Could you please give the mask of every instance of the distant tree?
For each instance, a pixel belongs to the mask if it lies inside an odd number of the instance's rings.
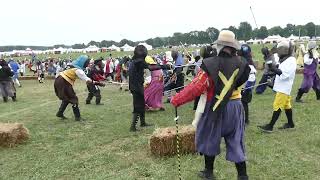
[[[241,22],[238,29],[238,39],[241,40],[246,40],[246,41],[250,39],[252,36],[252,26],[247,22]]]
[[[75,44],[71,46],[73,49],[82,49],[86,48],[86,46],[83,42],[82,44]]]
[[[263,39],[267,37],[268,37],[269,33],[268,32],[268,28],[267,30],[266,26],[261,26],[260,29],[257,29],[257,28],[253,30],[253,35],[251,35],[255,38],[259,39]]]
[[[220,32],[219,30],[213,27],[210,27],[206,29],[206,31],[213,41],[217,40]]]
[[[315,36],[316,28],[315,24],[311,22],[310,22],[306,24],[304,29],[306,30],[306,35],[310,37],[311,38]]]
[[[119,46],[123,46],[123,45],[127,44],[131,46],[134,46],[135,44],[133,41],[125,39],[123,39],[119,42]]]
[[[274,26],[276,27],[272,27],[272,28],[268,30],[270,36],[271,35],[282,35],[283,33],[283,29],[279,26]]]

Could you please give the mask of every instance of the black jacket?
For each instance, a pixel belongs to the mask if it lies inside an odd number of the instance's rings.
[[[13,80],[11,78],[14,74],[11,70],[9,66],[0,66],[0,81],[9,81]]]
[[[129,73],[129,89],[131,92],[140,93],[144,93],[144,85],[143,87],[144,79],[144,69],[148,69],[151,71],[162,69],[169,69],[169,66],[165,65],[151,65],[146,63],[144,58],[136,58],[138,59],[133,59],[131,63],[130,62]]]

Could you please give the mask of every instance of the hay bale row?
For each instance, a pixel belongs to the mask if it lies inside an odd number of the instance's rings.
[[[0,146],[5,147],[12,147],[25,141],[28,139],[29,139],[29,133],[28,129],[23,126],[23,124],[19,123],[0,123]]]
[[[156,129],[150,139],[150,144],[151,152],[153,155],[164,156],[168,156],[175,155],[177,152],[176,130],[176,128],[175,127],[170,127],[166,128]],[[195,131],[194,127],[190,125],[191,126],[185,126],[179,127],[180,147],[180,152],[181,154],[194,153],[196,152],[195,145]]]

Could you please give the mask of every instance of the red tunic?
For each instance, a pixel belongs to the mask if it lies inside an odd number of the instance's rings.
[[[209,100],[213,97],[214,91],[214,85],[213,81],[209,76],[207,73],[202,70],[201,69],[195,78],[194,78],[192,82],[181,91],[174,96],[171,101],[171,104],[173,104],[173,106],[177,107],[184,104],[189,102],[193,100],[197,97],[204,93],[206,90],[207,94],[207,99]]]

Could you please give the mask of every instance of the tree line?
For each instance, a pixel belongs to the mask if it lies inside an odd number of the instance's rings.
[[[150,38],[144,41],[139,41],[135,42],[127,39],[123,39],[119,42],[114,41],[110,40],[104,40],[100,42],[95,41],[91,41],[87,44],[82,43],[69,46],[62,44],[60,44],[48,47],[49,46],[0,46],[0,52],[16,50],[24,50],[28,47],[35,50],[43,50],[61,47],[68,48],[78,49],[82,49],[92,45],[99,47],[108,47],[114,44],[119,47],[127,44],[131,46],[135,46],[141,42],[145,42],[150,45],[154,47],[160,47],[172,45],[180,45],[180,42],[184,44],[209,44],[214,42],[218,38],[219,30],[213,27],[209,27],[204,31],[192,31],[187,33],[175,32],[172,36],[166,37],[160,37]],[[261,26],[260,28],[254,28],[247,22],[241,22],[238,27],[232,26],[222,29],[227,29],[233,31],[236,35],[237,39],[246,41],[250,39],[263,39],[271,35],[276,35],[278,34],[283,37],[288,37],[292,34],[296,36],[308,36],[311,38],[315,36],[320,36],[320,25],[315,25],[312,21],[304,25],[300,25],[288,24],[284,27],[278,26],[273,27],[269,29],[265,26]]]

